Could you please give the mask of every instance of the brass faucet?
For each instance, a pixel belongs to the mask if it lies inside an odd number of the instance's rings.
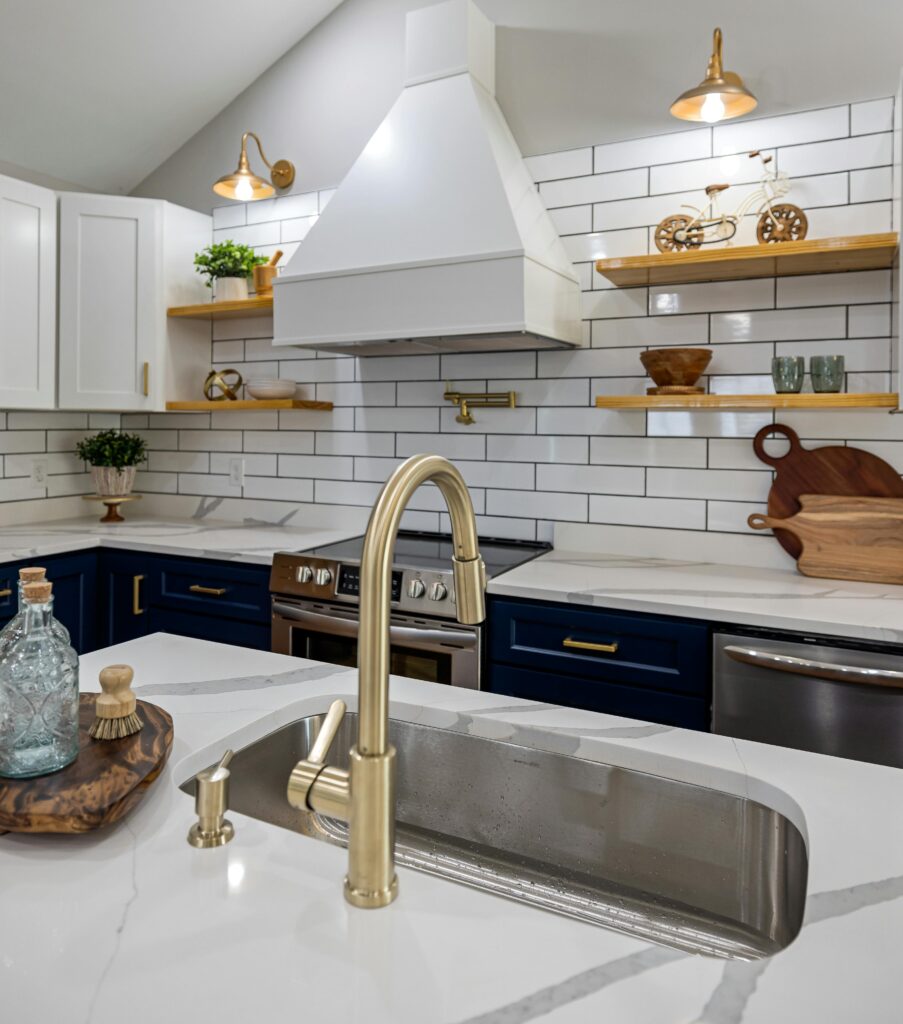
[[[298,762],[289,777],[287,796],[292,806],[349,822],[349,863],[344,885],[345,898],[355,907],[374,908],[386,906],[398,895],[394,861],[395,793],[396,760],[394,747],[388,742],[388,695],[391,574],[395,541],[402,515],[413,493],[424,483],[434,481],[444,498],[451,518],[456,609],[459,622],[475,625],[485,618],[485,568],[479,553],[475,519],[470,495],[458,469],[438,455],[416,455],[397,468],[382,489],[370,516],[363,548],[360,591],[358,739],[350,754],[350,771],[325,766],[325,756],[345,713],[344,702],[334,701],[307,759]]]

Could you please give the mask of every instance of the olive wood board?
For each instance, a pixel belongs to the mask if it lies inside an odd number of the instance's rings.
[[[800,541],[802,550],[798,562],[798,570],[806,576],[903,585],[903,499],[836,495],[800,495],[801,511],[786,519],[758,514],[749,515],[748,524],[754,530],[779,528],[790,533]]]
[[[873,454],[855,447],[834,445],[808,449],[803,447],[797,434],[792,428],[778,423],[763,427],[755,436],[753,446],[758,458],[776,471],[768,499],[767,510],[771,518],[788,518],[800,511],[800,496],[804,494],[861,497],[903,497],[903,479],[891,465]],[[801,539],[787,527],[775,530],[775,538],[789,554],[798,559],[802,550]],[[771,435],[782,435],[791,445],[785,456],[772,456],[764,449],[764,440]]]
[[[99,741],[89,738],[88,731],[94,719],[96,694],[81,693],[79,712],[79,754],[75,761],[60,771],[28,779],[0,778],[0,830],[21,833],[84,833],[119,821],[140,801],[164,767],[173,743],[173,724],[169,713],[153,704],[138,699],[136,709],[144,727],[134,735],[118,740]]]

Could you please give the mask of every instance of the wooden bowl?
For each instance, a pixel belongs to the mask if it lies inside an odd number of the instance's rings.
[[[640,353],[640,360],[649,375],[658,387],[689,387],[694,386],[712,358],[712,350],[708,348],[676,348],[651,349]]]

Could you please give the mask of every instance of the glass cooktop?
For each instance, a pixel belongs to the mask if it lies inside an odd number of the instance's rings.
[[[426,570],[441,570],[450,569],[453,550],[450,536],[445,534],[411,531],[399,531],[395,547],[393,565],[398,568],[406,568]],[[494,577],[551,550],[551,544],[543,542],[481,538],[479,542],[479,549],[485,564],[488,577]],[[297,553],[322,557],[342,562],[359,562],[362,555],[364,536],[359,536],[346,540],[305,550]]]

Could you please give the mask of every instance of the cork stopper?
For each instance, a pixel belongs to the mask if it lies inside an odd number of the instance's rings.
[[[46,577],[46,569],[43,567],[25,567],[19,569],[19,580],[24,583],[30,583],[43,582]]]
[[[23,595],[26,602],[30,604],[41,604],[45,603],[50,599],[52,592],[52,583],[48,582],[26,583],[23,588]]]

